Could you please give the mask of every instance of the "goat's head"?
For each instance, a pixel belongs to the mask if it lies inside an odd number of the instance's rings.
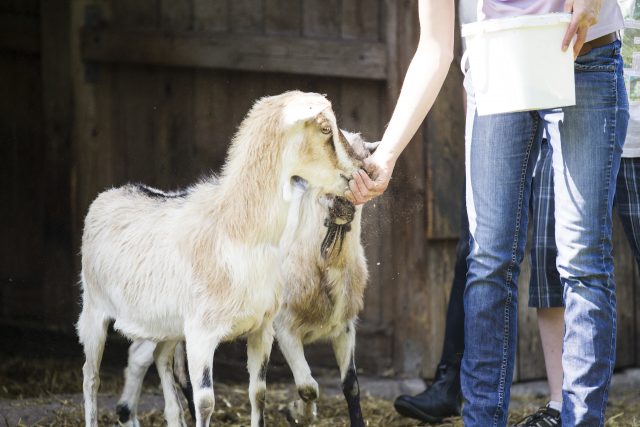
[[[312,187],[319,189],[324,193],[343,194],[348,187],[348,181],[354,171],[361,167],[363,157],[358,155],[338,127],[335,116],[330,103],[324,96],[313,93],[289,92],[284,104],[282,122],[285,132],[286,143],[285,168],[288,178],[295,175],[302,177]]]

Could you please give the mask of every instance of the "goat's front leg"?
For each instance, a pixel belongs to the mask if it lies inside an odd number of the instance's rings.
[[[250,375],[249,390],[249,394],[251,405],[251,427],[261,427],[265,426],[264,413],[266,398],[266,373],[273,342],[274,334],[272,323],[265,321],[266,325],[262,328],[248,336],[247,343],[248,370]]]
[[[187,359],[189,367],[189,374],[193,389],[193,397],[196,415],[196,427],[208,427],[215,407],[215,402],[213,386],[212,369],[214,351],[221,341],[228,329],[213,331],[200,327],[195,327],[191,326],[186,328],[185,334]]]
[[[354,360],[355,344],[355,329],[353,321],[349,321],[342,332],[338,336],[332,340],[333,348],[341,374],[342,390],[348,405],[350,421],[352,427],[364,427],[364,423],[360,403],[360,393],[355,364]]]
[[[312,376],[310,368],[305,358],[303,345],[301,337],[297,334],[293,333],[289,328],[282,326],[278,328],[277,337],[280,348],[289,366],[292,371],[300,399],[294,401],[289,404],[287,416],[291,424],[298,425],[307,425],[311,423],[315,420],[317,414],[316,401],[319,395],[319,391],[318,384]]]
[[[186,427],[183,411],[177,391],[173,375],[173,365],[174,353],[177,341],[169,341],[159,343],[154,354],[156,365],[161,382],[165,403],[165,417],[168,427]]]
[[[139,427],[140,425],[137,419],[137,409],[144,378],[149,367],[153,363],[156,346],[155,342],[144,340],[137,340],[130,345],[128,352],[128,362],[124,372],[125,380],[123,391],[116,408],[119,424],[128,427]]]

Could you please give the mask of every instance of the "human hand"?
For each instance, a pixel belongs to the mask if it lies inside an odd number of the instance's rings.
[[[349,190],[345,191],[345,196],[348,200],[357,205],[363,204],[372,199],[383,194],[389,184],[395,163],[394,161],[381,158],[376,152],[364,160],[364,169],[353,173],[352,179],[349,182]]]
[[[562,44],[562,50],[566,51],[573,37],[576,36],[576,40],[573,49],[575,58],[577,57],[586,39],[588,28],[597,23],[603,0],[565,0],[564,11],[568,13],[572,13],[572,19],[566,32]]]

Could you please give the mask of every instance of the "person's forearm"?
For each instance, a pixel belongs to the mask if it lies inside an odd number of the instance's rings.
[[[426,0],[425,11],[421,9],[421,38],[417,49],[406,74],[397,103],[378,150],[378,156],[394,163],[415,133],[435,101],[445,79],[453,57],[453,37],[454,19],[453,0],[449,6],[444,2],[434,5],[432,1]],[[431,8],[439,8],[439,10],[428,10]]]

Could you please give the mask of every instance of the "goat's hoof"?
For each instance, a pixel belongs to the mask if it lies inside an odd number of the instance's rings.
[[[314,402],[311,403],[300,400],[295,401],[290,403],[284,408],[281,411],[285,416],[291,426],[309,426],[317,419],[317,410]]]
[[[132,418],[132,415],[129,407],[126,402],[119,402],[116,407],[116,413],[118,416],[118,423],[114,426],[121,427],[141,427],[134,413]]]

